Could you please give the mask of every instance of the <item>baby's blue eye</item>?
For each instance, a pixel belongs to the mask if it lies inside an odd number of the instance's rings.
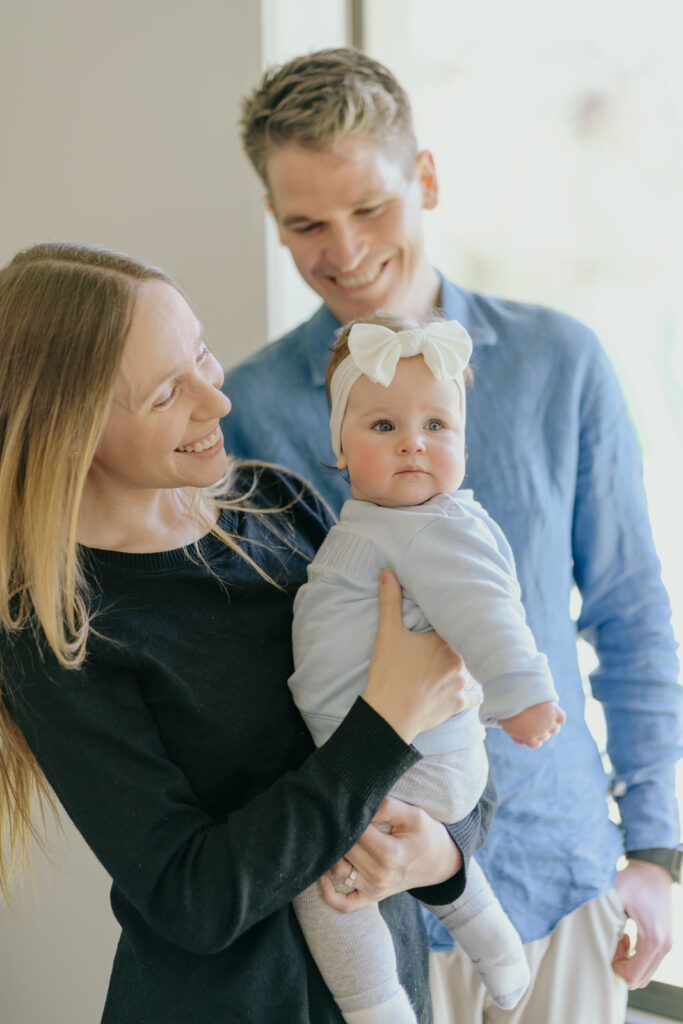
[[[429,431],[440,431],[443,427],[443,423],[439,420],[429,420],[426,426]]]
[[[389,421],[383,420],[373,424],[373,429],[379,432],[386,432],[390,431],[394,429],[392,424]]]

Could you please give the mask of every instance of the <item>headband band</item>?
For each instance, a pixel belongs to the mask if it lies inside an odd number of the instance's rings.
[[[351,327],[348,337],[349,355],[337,366],[330,383],[330,396],[331,404],[330,427],[333,451],[337,459],[341,452],[341,427],[351,388],[361,376],[366,375],[372,382],[387,387],[392,382],[399,359],[420,355],[437,380],[452,379],[459,389],[463,411],[465,407],[465,392],[463,374],[471,356],[472,344],[469,334],[458,321],[434,321],[420,328],[396,332],[377,324],[357,323]]]

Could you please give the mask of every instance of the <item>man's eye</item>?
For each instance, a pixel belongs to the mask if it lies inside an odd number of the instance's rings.
[[[291,229],[294,233],[301,234],[306,234],[310,233],[319,227],[319,225],[316,221],[311,223],[292,227]]]
[[[371,217],[376,215],[380,215],[384,208],[384,204],[383,203],[373,206],[360,208],[355,212],[359,215],[363,217]]]
[[[387,432],[393,430],[393,426],[390,422],[385,420],[375,422],[371,428],[379,432]]]

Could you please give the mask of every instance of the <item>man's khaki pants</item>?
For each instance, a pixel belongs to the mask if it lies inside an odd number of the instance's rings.
[[[586,904],[564,918],[550,935],[525,946],[532,978],[529,988],[514,1010],[502,1010],[493,1003],[467,956],[459,949],[449,953],[432,953],[430,959],[430,978],[435,1024],[624,1024],[628,985],[611,970],[611,961],[626,918],[617,892],[612,891]]]

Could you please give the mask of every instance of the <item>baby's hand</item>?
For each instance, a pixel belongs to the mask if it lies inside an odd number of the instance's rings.
[[[501,727],[516,743],[528,746],[535,749],[540,747],[551,735],[557,733],[567,717],[564,712],[556,702],[547,701],[532,706],[515,715],[501,721]]]

